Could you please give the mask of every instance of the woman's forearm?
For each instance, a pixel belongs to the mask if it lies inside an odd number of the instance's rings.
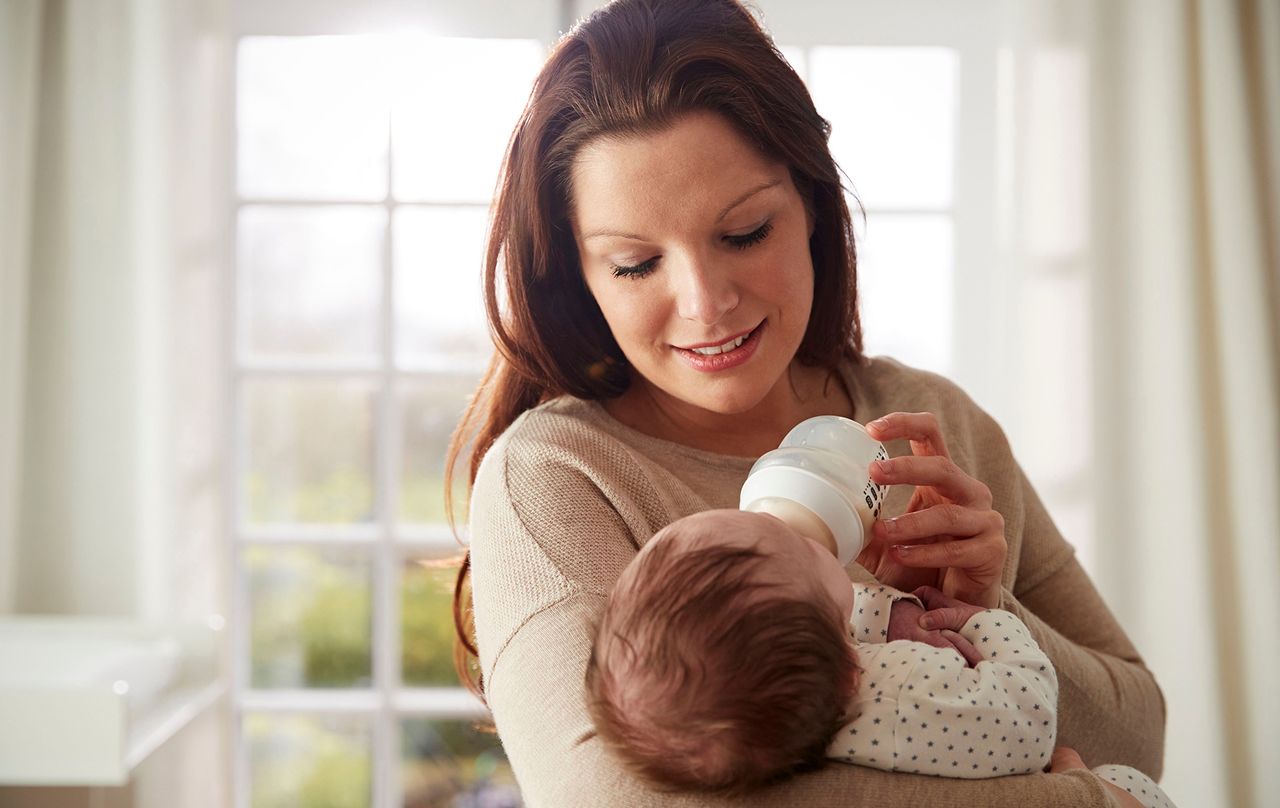
[[[981,805],[996,808],[1107,806],[1115,805],[1097,778],[1087,772],[1056,775],[1042,774],[968,781],[889,772],[832,762],[819,771],[799,775],[746,797],[730,799],[694,793],[666,793],[646,785],[623,769],[595,735],[585,705],[582,679],[592,622],[604,602],[601,596],[578,594],[530,616],[499,655],[486,690],[502,740],[529,806],[561,808],[608,806],[622,808],[708,808],[829,805],[856,808],[907,808],[925,803],[937,808]]]
[[[1058,744],[1075,748],[1090,767],[1110,762],[1130,765],[1158,780],[1162,770],[1165,723],[1165,703],[1157,683],[1073,559],[1068,566],[1019,598],[1004,589],[1001,606],[1021,618],[1057,669],[1059,683]],[[1053,614],[1054,625],[1040,618],[1038,614]],[[1082,587],[1076,577],[1085,579]]]

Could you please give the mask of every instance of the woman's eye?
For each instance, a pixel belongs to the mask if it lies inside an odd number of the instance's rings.
[[[768,236],[772,228],[771,222],[766,222],[757,229],[749,233],[741,235],[725,236],[726,240],[732,245],[740,249],[744,249],[761,242]]]
[[[611,269],[614,277],[624,278],[641,278],[650,274],[655,267],[658,259],[654,257],[635,265],[629,266],[624,266],[612,265]]]
[[[759,227],[747,234],[724,236],[725,240],[731,245],[739,249],[745,249],[761,242],[770,234],[773,226],[771,222],[766,222]],[[613,277],[639,279],[651,274],[655,268],[658,260],[656,256],[638,264],[627,266],[611,265]]]

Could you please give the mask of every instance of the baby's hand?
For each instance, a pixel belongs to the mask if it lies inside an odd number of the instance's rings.
[[[921,586],[912,593],[924,603],[927,610],[920,618],[920,626],[926,629],[960,631],[967,622],[975,615],[986,610],[982,607],[973,605],[948,596],[933,587]]]
[[[920,606],[909,600],[899,600],[892,603],[887,631],[887,641],[904,640],[923,642],[934,647],[955,649],[966,661],[968,665],[972,667],[982,660],[982,656],[965,637],[951,630],[932,630],[921,627],[921,617],[927,613]]]

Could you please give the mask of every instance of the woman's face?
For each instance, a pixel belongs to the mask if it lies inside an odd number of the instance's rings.
[[[786,393],[786,372],[805,334],[813,298],[813,271],[808,242],[811,229],[804,204],[785,165],[765,159],[721,116],[701,111],[684,116],[668,129],[649,135],[599,139],[581,150],[572,169],[573,226],[586,282],[630,366],[661,404],[690,407],[721,414],[747,413],[771,396]]]

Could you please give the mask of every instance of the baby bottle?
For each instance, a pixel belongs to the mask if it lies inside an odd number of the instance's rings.
[[[831,539],[839,562],[846,566],[855,559],[867,541],[872,523],[879,515],[886,488],[869,480],[870,463],[889,457],[884,446],[869,435],[861,424],[841,416],[819,416],[802,421],[788,433],[778,448],[761,456],[753,466],[741,491],[740,510],[766,512],[785,520],[803,534]]]

